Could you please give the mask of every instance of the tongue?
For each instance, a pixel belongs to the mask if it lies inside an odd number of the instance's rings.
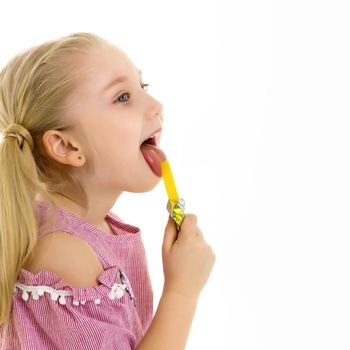
[[[145,159],[154,173],[159,177],[161,177],[162,176],[161,171],[160,162],[164,160],[166,160],[166,156],[162,150],[158,147],[154,145],[146,143],[143,143],[140,148],[143,155]]]

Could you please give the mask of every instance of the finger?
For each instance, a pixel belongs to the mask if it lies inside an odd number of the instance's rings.
[[[178,234],[176,226],[176,224],[173,219],[169,216],[168,219],[167,226],[166,224],[165,231],[163,241],[163,249],[168,252],[172,247],[177,239]]]
[[[198,228],[200,227],[197,227],[197,230],[196,235],[204,241],[205,241],[202,231]]]
[[[182,221],[179,233],[179,238],[182,236],[187,236],[187,237],[191,236],[195,236],[197,235],[196,230],[197,232],[197,219],[196,215],[192,214],[185,214],[183,221]]]

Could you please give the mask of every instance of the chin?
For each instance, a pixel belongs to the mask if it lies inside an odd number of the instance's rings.
[[[153,176],[151,177],[144,178],[144,181],[139,182],[138,185],[132,188],[128,189],[129,192],[138,193],[142,193],[149,192],[155,188],[162,180],[162,177],[159,177],[152,172]]]
[[[147,185],[146,187],[145,185],[145,190],[142,192],[148,192],[152,190],[162,181],[162,177],[158,177],[158,176],[154,174],[154,176],[153,181],[150,181]]]

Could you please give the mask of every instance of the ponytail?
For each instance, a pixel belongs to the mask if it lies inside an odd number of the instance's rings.
[[[1,344],[5,344],[10,328],[12,301],[15,285],[22,267],[32,260],[37,241],[37,233],[40,225],[54,225],[56,208],[51,193],[66,182],[81,190],[82,196],[86,199],[86,194],[79,181],[69,167],[63,167],[48,157],[43,147],[42,137],[47,130],[66,130],[73,127],[67,116],[67,100],[78,87],[85,69],[82,59],[89,50],[99,48],[109,43],[96,35],[89,33],[75,33],[54,41],[50,41],[29,49],[11,59],[0,73],[0,128],[3,138],[0,142],[0,336]],[[38,195],[48,202],[48,216],[45,223],[40,222],[36,199]],[[88,163],[88,169],[93,171],[93,160]]]

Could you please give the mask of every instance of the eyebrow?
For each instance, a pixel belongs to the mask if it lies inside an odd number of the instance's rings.
[[[103,93],[110,89],[112,87],[127,80],[129,78],[126,76],[119,76],[111,81],[104,87],[102,91]],[[142,76],[142,70],[138,69],[138,71],[141,78]]]

